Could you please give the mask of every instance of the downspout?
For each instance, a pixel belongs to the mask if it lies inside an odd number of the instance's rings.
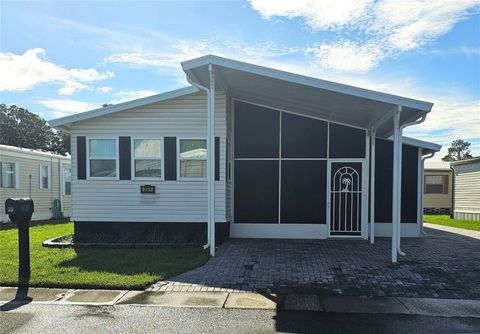
[[[426,234],[425,230],[424,232],[423,220],[424,200],[424,168],[425,160],[433,157],[435,153],[436,152],[432,152],[421,159],[421,190],[422,188],[421,195],[421,207],[420,209],[422,210],[421,214],[422,218],[420,221],[421,226],[420,224],[421,232],[422,234]]]
[[[398,254],[403,256],[407,255],[401,250],[401,190],[398,194],[398,204],[397,213],[398,217],[397,232],[397,244],[396,242]],[[420,124],[424,122],[426,118],[426,112],[420,118],[414,121],[410,122],[404,124],[399,127],[400,137],[404,136],[403,135],[403,131],[406,127]],[[399,172],[398,179],[399,185],[401,185],[402,179],[402,144],[400,140],[400,143],[397,143],[400,157],[399,162]]]
[[[63,189],[64,185],[63,178],[63,166],[61,158],[58,158],[58,173],[59,190],[60,208],[61,208],[62,216],[63,216],[64,207],[63,198]]]
[[[450,168],[452,172],[452,185],[451,190],[452,194],[451,199],[451,207],[450,218],[453,219],[454,219],[455,203],[455,170],[451,164],[450,163]]]
[[[50,166],[49,170],[47,170],[48,179],[49,185],[48,183],[46,184],[50,186],[50,204],[51,208],[50,210],[52,214],[52,218],[53,217],[54,209],[54,205],[53,200],[54,196],[53,185],[53,157],[50,157]]]
[[[205,91],[207,94],[207,161],[208,204],[207,235],[207,243],[202,247],[205,249],[210,248],[210,255],[215,257],[215,235],[214,210],[215,202],[214,204],[215,193],[214,174],[215,170],[214,163],[214,116],[214,86],[215,88],[213,68],[211,64],[209,64],[210,88],[204,86],[193,81],[188,74],[186,78],[189,83],[198,88]]]

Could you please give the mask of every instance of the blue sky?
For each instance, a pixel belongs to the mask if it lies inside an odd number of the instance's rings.
[[[22,106],[49,119],[100,107],[104,103],[115,103],[182,87],[187,84],[179,62],[210,53],[289,71],[434,102],[434,108],[424,124],[408,130],[407,135],[448,146],[453,139],[461,138],[471,141],[474,155],[480,155],[480,0],[411,0],[407,1],[385,0],[314,0],[278,1],[251,0],[247,1],[213,1],[149,2],[79,1],[49,2],[1,1],[0,62],[0,102]]]

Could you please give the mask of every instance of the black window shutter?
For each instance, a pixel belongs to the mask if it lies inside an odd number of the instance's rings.
[[[215,179],[216,181],[220,180],[220,137],[215,137]]]
[[[77,136],[77,179],[80,180],[85,180],[86,178],[86,137],[84,136]]]
[[[120,180],[131,180],[131,138],[127,136],[120,136],[119,139],[119,174]]]
[[[164,160],[165,172],[165,180],[176,180],[177,176],[176,174],[177,170],[177,165],[176,167],[177,162],[176,141],[176,137],[164,137],[164,156],[165,162]]]

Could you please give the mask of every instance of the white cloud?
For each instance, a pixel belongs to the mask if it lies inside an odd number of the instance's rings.
[[[45,99],[41,99],[37,100],[37,103],[51,110],[54,117],[61,117],[85,111],[96,109],[101,107],[101,105],[98,105],[87,102],[77,100],[69,99],[60,99],[49,98]]]
[[[402,51],[414,49],[450,31],[457,22],[467,17],[469,9],[480,4],[477,0],[408,0],[404,1],[392,0],[384,0],[378,2],[374,8],[374,19],[367,31],[372,34],[384,36],[386,43],[395,48]]]
[[[86,69],[78,68],[67,69],[48,60],[44,49],[36,48],[27,50],[23,55],[17,55],[13,53],[0,53],[0,83],[0,91],[23,91],[28,90],[39,84],[52,83],[57,84],[61,86],[57,92],[61,95],[70,95],[80,90],[89,88],[88,83],[105,79],[113,76],[112,72],[101,73],[93,68]]]
[[[167,51],[151,51],[131,52],[116,54],[110,56],[103,59],[107,63],[125,63],[136,66],[152,66],[158,68],[180,70],[179,63],[188,60],[208,54],[214,54],[220,56],[230,57],[241,60],[253,61],[268,58],[279,57],[292,54],[303,51],[303,48],[295,47],[281,46],[271,41],[253,44],[240,41],[224,40],[219,38],[217,39],[205,39],[192,41],[186,40],[181,40],[171,45],[171,50]]]
[[[368,14],[368,10],[374,2],[373,0],[324,0],[320,1],[314,0],[279,0],[275,1],[265,0],[249,0],[253,9],[257,10],[263,17],[269,19],[275,16],[285,16],[289,18],[299,17],[303,17],[308,25],[315,30],[337,29],[346,26],[352,25],[359,21],[363,21]]]
[[[299,17],[304,19],[307,25],[317,31],[329,31],[343,29],[356,39],[346,40],[341,37],[336,41],[319,43],[313,51],[321,65],[339,70],[357,72],[370,70],[378,64],[383,58],[418,48],[450,31],[454,25],[478,9],[480,4],[478,0],[409,0],[401,1],[395,0],[363,1],[337,0],[316,1],[312,0],[288,1],[249,0],[252,8],[258,11],[264,18],[269,19],[275,16],[283,16],[289,18]]]
[[[116,104],[124,102],[141,98],[154,95],[158,93],[152,90],[133,90],[131,91],[119,91],[114,93],[115,98],[111,101],[112,104]]]
[[[101,86],[103,87],[99,87],[98,90],[103,93],[108,93],[112,91],[113,89],[112,87],[108,86]]]
[[[354,42],[347,40],[343,40],[335,43],[322,43],[316,47],[310,49],[325,68],[339,69],[350,72],[366,72],[374,68],[381,59],[385,56],[382,50],[372,43],[370,44],[363,44]]]

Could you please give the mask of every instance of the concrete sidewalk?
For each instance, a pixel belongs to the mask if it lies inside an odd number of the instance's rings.
[[[272,294],[262,294],[247,292],[173,292],[148,291],[56,289],[38,288],[29,288],[27,296],[13,287],[0,287],[0,311],[10,311],[30,302],[60,305],[86,305],[99,306],[132,305],[172,307],[186,307],[209,308],[283,310],[334,312],[369,313],[400,314],[480,318],[480,300],[416,298],[396,297],[369,297],[299,294],[276,295]]]

